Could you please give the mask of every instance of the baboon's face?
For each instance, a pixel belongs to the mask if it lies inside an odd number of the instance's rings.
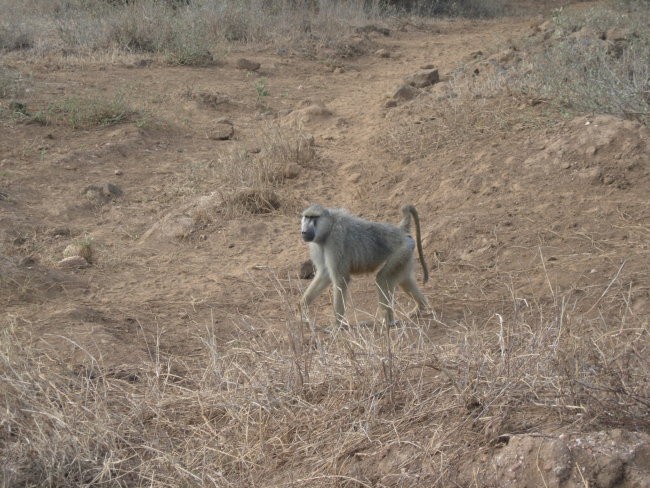
[[[303,216],[301,223],[301,233],[302,239],[306,242],[311,242],[315,240],[316,234],[318,221],[319,217],[315,216]]]

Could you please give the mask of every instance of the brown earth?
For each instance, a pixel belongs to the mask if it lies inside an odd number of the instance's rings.
[[[620,302],[609,298],[614,294],[627,296],[626,313],[646,321],[650,311],[650,197],[649,128],[612,116],[562,116],[548,105],[503,95],[462,102],[448,96],[445,87],[459,63],[473,63],[477,51],[500,52],[514,39],[528,38],[542,19],[525,17],[483,21],[438,21],[432,24],[404,24],[387,36],[371,31],[363,41],[372,46],[366,54],[331,62],[297,56],[282,56],[269,49],[233,49],[223,64],[215,67],[171,67],[160,63],[102,62],[6,58],[5,64],[31,76],[32,89],[25,101],[32,112],[63,96],[128,91],[153,118],[143,124],[132,121],[108,127],[74,129],[64,124],[42,125],[3,122],[0,143],[0,264],[2,321],[75,369],[83,367],[90,353],[108,367],[136,370],[151,360],[152,343],[157,340],[162,356],[190,360],[201,355],[205,328],[214,325],[225,348],[244,326],[263,334],[281,330],[306,284],[297,277],[307,252],[298,235],[299,209],[313,202],[342,207],[370,219],[398,222],[400,205],[411,202],[422,217],[425,254],[433,271],[425,290],[437,318],[426,326],[441,344],[459,321],[489,326],[496,314],[508,314],[516,302],[548,304],[561,294],[574,315],[620,317]],[[225,188],[214,168],[230,150],[248,149],[252,157],[264,157],[264,137],[272,126],[299,127],[314,138],[315,156],[286,170],[287,178],[278,191],[280,208],[266,213],[231,212],[224,201],[235,188]],[[574,464],[559,461],[577,434],[549,446],[519,439],[544,462],[561,467],[545,486],[579,486]],[[386,105],[404,77],[429,64],[438,69],[443,80],[411,100]],[[540,464],[517,462],[515,454],[508,467],[484,481],[499,486],[543,486],[536,474]],[[356,279],[351,290],[359,322],[375,315],[376,295],[371,277]],[[58,266],[67,246],[81,239],[92,241],[91,265],[80,269]],[[396,453],[384,452],[359,463],[363,472],[399,470],[408,448]],[[648,486],[646,476],[623,474],[634,456],[613,462],[616,474],[595,486]],[[316,322],[325,324],[332,318],[329,300],[318,301]],[[504,463],[510,447],[499,448],[480,462]],[[226,117],[235,129],[231,139],[210,136],[229,125],[218,119]],[[237,68],[240,57],[262,64],[256,73]],[[644,434],[616,433],[636,447]],[[644,454],[634,454],[647,475],[647,435]],[[254,83],[263,83],[269,95],[259,96]],[[115,184],[122,192],[113,194],[105,184]]]

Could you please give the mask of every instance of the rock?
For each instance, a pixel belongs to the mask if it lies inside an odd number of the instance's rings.
[[[388,58],[390,57],[390,53],[387,49],[383,49],[383,48],[376,51],[375,50],[375,55],[382,58]]]
[[[92,262],[92,258],[93,250],[92,252],[91,240],[86,240],[88,241],[77,242],[69,244],[64,250],[63,253],[64,258],[79,256],[83,258],[88,262]]]
[[[355,184],[359,182],[361,177],[361,174],[359,173],[352,173],[347,178],[349,182]]]
[[[425,69],[417,72],[406,77],[405,81],[407,84],[417,88],[423,88],[439,82],[439,73],[437,69]]]
[[[218,122],[213,125],[207,137],[212,140],[228,140],[232,138],[234,134],[234,129],[233,125],[226,123]]]
[[[315,275],[315,268],[311,260],[307,260],[301,264],[299,275],[300,279],[312,279]]]
[[[260,63],[249,60],[244,58],[241,58],[237,60],[236,65],[238,69],[242,69],[250,71],[256,71],[260,69],[261,65]]]
[[[508,63],[516,59],[517,55],[515,49],[509,48],[494,54],[488,57],[488,61],[493,62],[504,64],[502,63]]]
[[[596,40],[594,39],[604,40],[605,34],[601,31],[595,28],[588,26],[586,26],[568,36],[578,40]]]
[[[333,71],[334,74],[341,74],[345,72],[344,68],[342,67],[336,67]]]
[[[91,201],[98,204],[103,204],[122,196],[123,192],[117,185],[110,183],[106,183],[100,186],[96,185],[90,185],[84,189],[83,194]]]
[[[614,27],[608,30],[605,34],[605,38],[607,41],[618,42],[624,42],[629,40],[634,34],[630,29]]]
[[[58,262],[57,265],[59,268],[68,269],[79,269],[88,267],[89,263],[83,257],[79,256],[71,256],[66,258],[65,258]]]
[[[332,116],[332,112],[326,106],[322,101],[314,101],[307,99],[300,103],[301,108],[294,110],[287,115],[287,122],[300,125],[324,120],[329,118]]]
[[[58,228],[55,228],[49,232],[49,236],[50,235],[54,237],[68,237],[72,234],[71,233],[70,229],[66,227],[62,227]]]
[[[123,171],[119,169],[116,169],[114,172],[115,175],[119,176],[123,175]]]
[[[422,70],[428,70],[436,68],[434,67],[436,66],[430,63],[428,64],[423,65],[419,68]]]
[[[411,100],[418,96],[420,92],[417,88],[409,84],[404,84],[397,89],[391,97],[395,100],[399,100],[404,101]]]
[[[387,101],[384,103],[385,108],[393,108],[397,106],[398,105],[396,100],[392,99]]]
[[[193,232],[195,228],[194,219],[188,216],[181,215],[168,219],[162,226],[162,233],[169,237],[177,239],[183,239],[189,237]]]

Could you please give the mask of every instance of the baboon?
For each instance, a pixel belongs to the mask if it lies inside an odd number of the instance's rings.
[[[341,325],[344,318],[347,289],[351,274],[371,273],[382,266],[376,276],[380,304],[385,312],[386,325],[394,324],[392,301],[397,284],[417,302],[416,312],[420,314],[428,313],[429,305],[416,283],[412,256],[416,243],[424,275],[423,283],[428,281],[428,272],[422,249],[419,216],[414,206],[406,205],[402,208],[403,218],[399,226],[383,223],[371,222],[349,214],[345,209],[329,209],[315,203],[302,212],[301,233],[303,240],[309,243],[311,258],[316,268],[316,275],[300,301],[304,312],[319,294],[332,282],[336,325]],[[415,222],[416,240],[410,235],[411,216]]]

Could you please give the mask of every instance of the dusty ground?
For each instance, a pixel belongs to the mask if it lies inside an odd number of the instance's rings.
[[[401,205],[410,201],[419,209],[432,279],[424,288],[437,319],[421,325],[442,344],[458,322],[495,327],[497,314],[511,314],[514,303],[550,304],[561,295],[572,313],[586,317],[646,317],[650,311],[650,165],[648,161],[648,128],[610,116],[562,116],[545,104],[507,96],[480,98],[464,104],[445,98],[445,86],[460,63],[476,63],[532,34],[538,16],[492,21],[439,21],[432,26],[405,23],[387,36],[370,32],[371,50],[361,56],[329,62],[265,50],[234,49],[222,65],[202,68],[172,67],[157,62],[139,67],[131,59],[109,63],[7,58],[6,64],[32,77],[27,109],[35,110],[62,96],[128,91],[151,119],[89,129],[2,122],[0,141],[0,262],[2,322],[33,341],[46,343],[51,353],[74,368],[84,366],[90,353],[106,365],[131,370],[150,360],[155,340],[163,356],[189,360],[202,354],[202,339],[212,324],[224,346],[244,327],[264,332],[282,329],[307,281],[298,280],[298,271],[308,252],[298,236],[298,211],[310,202],[344,207],[367,218],[397,222]],[[296,168],[297,175],[281,184],[282,208],[267,214],[230,213],[214,203],[205,219],[196,219],[196,200],[207,195],[212,203],[234,188],[225,188],[215,169],[228,152],[240,147],[255,153],[274,126],[297,122],[314,137],[315,157]],[[405,76],[430,63],[439,69],[443,81],[416,99],[386,108],[387,100]],[[377,308],[372,278],[358,278],[351,291],[357,314],[350,313],[352,323],[371,319]],[[92,239],[93,264],[85,269],[67,269],[56,266],[70,242]],[[88,200],[88,185],[117,184],[123,194],[107,201]],[[216,120],[224,116],[234,124],[234,139],[222,141],[209,138]],[[316,309],[317,322],[326,325],[332,315],[328,298],[321,298]],[[258,74],[236,68],[240,56],[262,63]],[[263,83],[269,94],[259,98],[254,83]],[[623,313],[614,295],[627,297]],[[308,109],[322,102],[328,111]],[[373,54],[382,47],[390,57]],[[211,104],[218,95],[228,101]]]

